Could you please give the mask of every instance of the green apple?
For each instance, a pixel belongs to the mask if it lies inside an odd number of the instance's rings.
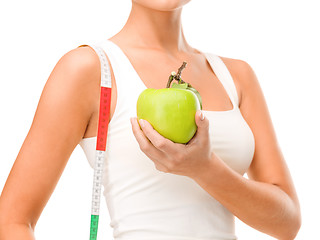
[[[172,72],[169,78],[166,88],[160,89],[151,89],[153,88],[145,89],[139,96],[137,102],[137,115],[138,119],[144,119],[148,121],[158,133],[174,142],[186,144],[193,137],[196,132],[197,128],[195,121],[195,115],[196,111],[202,109],[201,98],[200,94],[189,84],[183,81],[180,77],[182,69],[186,66],[186,62],[179,68],[178,74]],[[178,83],[173,83],[170,89],[170,83],[174,80],[178,80]]]

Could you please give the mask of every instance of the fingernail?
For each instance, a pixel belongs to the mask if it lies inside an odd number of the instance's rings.
[[[204,116],[205,117],[203,112],[201,111],[200,115],[200,119],[203,120],[204,120]]]
[[[139,121],[141,127],[144,127],[144,121],[145,120],[141,119]]]

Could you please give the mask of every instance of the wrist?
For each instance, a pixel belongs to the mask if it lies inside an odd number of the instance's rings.
[[[200,170],[196,175],[192,177],[194,181],[201,185],[212,184],[213,181],[215,181],[215,179],[219,179],[219,177],[221,170],[221,164],[219,164],[219,161],[221,161],[217,155],[213,153],[212,153],[210,158],[205,163],[201,168],[201,172]]]

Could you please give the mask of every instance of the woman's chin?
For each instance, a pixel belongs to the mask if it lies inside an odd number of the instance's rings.
[[[138,4],[141,6],[155,10],[162,11],[172,11],[181,8],[186,4],[192,0],[151,0],[132,0],[133,4]]]

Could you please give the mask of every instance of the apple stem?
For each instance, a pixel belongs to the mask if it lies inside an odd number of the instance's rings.
[[[178,70],[178,72],[176,76],[176,80],[180,80],[181,82],[181,73],[184,68],[186,68],[187,62],[184,61],[183,63]]]
[[[184,61],[183,63],[178,70],[178,72],[176,75],[175,72],[172,72],[171,75],[170,75],[167,83],[166,88],[170,88],[170,85],[171,83],[174,79],[178,81],[179,84],[184,83],[185,83],[181,78],[181,73],[184,68],[186,68],[187,62]]]

